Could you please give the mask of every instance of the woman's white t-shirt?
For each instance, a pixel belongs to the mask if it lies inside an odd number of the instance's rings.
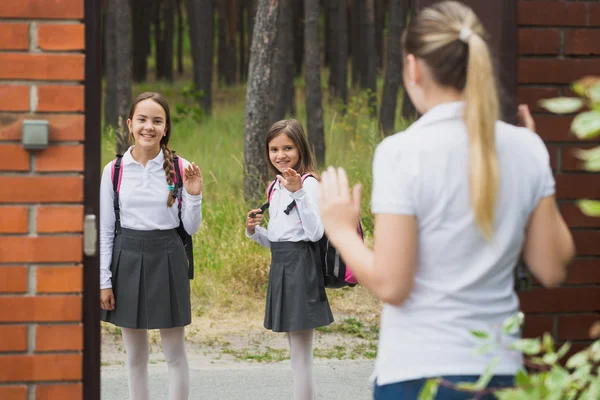
[[[548,152],[542,140],[533,132],[501,122],[496,123],[496,145],[499,167],[499,188],[493,242],[487,242],[475,222],[469,195],[469,140],[463,117],[464,102],[441,104],[430,110],[404,132],[388,137],[379,145],[374,158],[373,173],[372,210],[374,214],[393,214],[414,215],[418,223],[418,255],[413,291],[401,306],[384,305],[381,320],[379,346],[374,375],[378,385],[414,379],[447,375],[480,375],[492,357],[500,357],[495,374],[515,374],[522,364],[522,356],[517,352],[502,349],[484,356],[473,354],[479,343],[471,334],[470,330],[481,330],[500,335],[500,340],[507,344],[518,337],[502,337],[500,327],[504,320],[518,312],[519,302],[514,290],[513,272],[524,244],[526,225],[541,198],[554,194],[555,182],[550,168]]]

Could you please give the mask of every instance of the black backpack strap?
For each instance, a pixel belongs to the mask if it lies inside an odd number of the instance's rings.
[[[114,195],[113,206],[115,214],[115,234],[121,230],[120,218],[119,195],[119,180],[121,172],[121,165],[123,156],[121,154],[117,154],[113,166],[113,171],[112,175],[113,179],[113,189]]]
[[[284,211],[284,212],[287,216],[296,205],[296,203],[294,199],[286,208]],[[307,174],[302,178],[302,182],[308,178],[311,177],[315,179],[317,179],[311,174]]]

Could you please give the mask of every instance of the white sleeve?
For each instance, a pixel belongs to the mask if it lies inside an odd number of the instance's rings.
[[[100,191],[100,230],[99,234],[100,246],[100,289],[112,288],[110,265],[112,258],[115,224],[116,219],[113,205],[114,199],[113,185],[111,177],[112,171],[112,161],[104,168],[101,180]]]
[[[392,136],[380,143],[375,153],[373,164],[373,180],[371,206],[373,214],[391,214],[416,215],[417,209],[416,195],[418,188],[418,182],[417,178],[419,169],[417,153],[414,149],[398,148],[398,142],[389,143]]]
[[[309,177],[304,180],[302,189],[290,194],[291,197],[295,200],[304,231],[308,237],[310,241],[315,242],[319,241],[322,237],[324,233],[324,227],[320,217],[318,206],[318,194],[319,182],[313,178]]]
[[[539,179],[536,186],[534,209],[542,198],[550,196],[555,194],[555,181],[550,164],[550,158],[547,147],[539,136],[535,134],[537,144],[534,149],[534,156],[538,163],[539,172],[537,175]]]
[[[250,235],[246,229],[245,232],[245,236],[253,240],[264,247],[269,248],[270,248],[270,242],[268,238],[268,230],[260,226],[256,226],[254,235]]]
[[[188,234],[192,235],[198,231],[200,227],[202,219],[202,192],[198,195],[190,195],[183,186],[182,195],[182,205],[181,216],[184,228]],[[188,161],[182,158],[182,164],[183,170],[180,171],[183,179],[184,170],[189,165]]]

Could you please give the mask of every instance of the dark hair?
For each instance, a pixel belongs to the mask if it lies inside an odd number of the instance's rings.
[[[434,79],[439,85],[453,88],[462,93],[466,101],[464,117],[469,137],[471,200],[476,222],[486,238],[491,239],[493,232],[494,215],[498,189],[498,164],[495,143],[495,123],[499,116],[499,104],[495,76],[488,45],[484,39],[485,32],[483,27],[473,10],[458,1],[443,1],[421,11],[412,20],[405,31],[402,40],[405,54],[411,54],[423,61],[428,67]]]
[[[175,175],[173,167],[173,156],[171,151],[168,147],[168,143],[171,135],[171,125],[170,110],[166,99],[158,93],[154,92],[144,92],[137,96],[131,106],[128,118],[133,119],[137,105],[144,100],[150,99],[158,104],[164,109],[166,117],[165,126],[165,134],[160,141],[160,145],[163,152],[164,158],[163,168],[165,171],[167,183],[173,186]],[[175,201],[173,194],[174,189],[169,192],[167,203],[168,207],[171,207]],[[133,133],[130,132],[131,139],[133,139]]]
[[[301,175],[309,173],[315,176],[319,180],[315,159],[310,149],[306,135],[302,126],[297,120],[293,119],[288,120],[281,120],[273,124],[266,135],[265,148],[265,152],[270,169],[276,175],[281,172],[271,163],[269,155],[269,143],[274,139],[281,134],[286,134],[294,143],[298,150],[299,155],[298,164],[292,168]]]

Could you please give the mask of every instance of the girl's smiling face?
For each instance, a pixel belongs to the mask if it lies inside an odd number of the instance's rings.
[[[160,143],[166,132],[166,112],[160,104],[151,99],[147,99],[139,102],[136,106],[134,114],[132,118],[127,120],[128,127],[135,140],[135,145],[147,150],[156,149],[160,149]]]
[[[270,141],[268,145],[270,162],[280,173],[289,168],[294,168],[297,166],[299,159],[299,152],[297,147],[290,137],[284,132],[282,132]]]

